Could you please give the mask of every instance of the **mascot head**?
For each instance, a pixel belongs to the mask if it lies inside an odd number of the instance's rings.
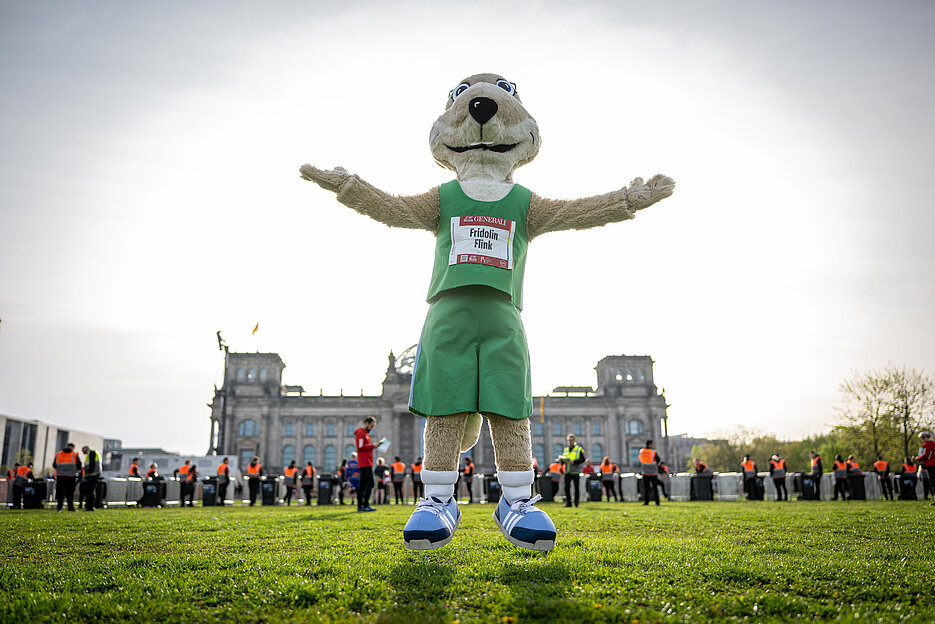
[[[523,106],[514,84],[499,75],[486,73],[474,75],[463,80],[450,92],[445,111],[432,126],[430,134],[430,147],[435,160],[442,166],[455,172],[459,180],[474,178],[491,178],[501,181],[511,181],[513,171],[518,167],[531,161],[537,154],[541,141],[536,122]]]

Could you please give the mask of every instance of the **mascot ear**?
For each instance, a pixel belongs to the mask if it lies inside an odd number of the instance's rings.
[[[479,438],[481,428],[483,420],[482,415],[478,413],[468,414],[467,421],[461,441],[461,452],[465,452],[475,446]]]

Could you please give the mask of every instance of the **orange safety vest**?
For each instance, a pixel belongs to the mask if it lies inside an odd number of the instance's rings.
[[[147,479],[151,479],[157,476],[158,476],[158,471],[154,468],[150,468],[147,472]]]
[[[228,474],[229,466],[227,463],[222,463],[218,466],[217,473],[219,475],[226,475]]]
[[[820,456],[816,456],[816,457],[811,459],[811,469],[813,474],[814,474],[817,463],[821,460]]]
[[[470,463],[465,466],[463,474],[466,480],[472,480],[475,472],[474,464]]]
[[[58,452],[55,463],[56,463],[56,476],[76,476],[78,471],[77,465],[78,457],[78,453],[75,451],[68,452],[63,450]]]
[[[284,475],[286,478],[286,484],[287,486],[295,484],[298,471],[298,467],[285,467],[284,470]]]
[[[554,462],[548,467],[552,475],[552,480],[558,480],[560,474],[564,472],[564,466],[559,462]]]
[[[186,477],[190,469],[190,466],[184,464],[178,468],[178,472],[181,477]]]
[[[303,470],[302,477],[301,481],[304,486],[309,486],[313,484],[314,480],[315,470],[313,466],[306,465]]]
[[[888,470],[888,462],[884,460],[879,460],[874,463],[874,469],[880,472],[884,472]]]
[[[14,479],[14,483],[18,485],[24,485],[28,484],[28,479],[27,475],[31,473],[31,469],[27,466],[20,466],[17,470]]]
[[[391,466],[393,473],[392,480],[397,483],[401,483],[404,481],[405,477],[406,464],[400,461],[398,462],[394,462]]]
[[[189,469],[185,473],[185,477],[187,481],[192,482],[196,480],[197,478],[197,472]]]
[[[258,477],[260,472],[262,468],[261,464],[258,463],[254,465],[252,464],[248,465],[247,469],[248,475],[254,475],[254,478]]]
[[[135,464],[131,464],[128,469],[128,476],[133,477],[140,478],[139,470],[139,466]]]
[[[601,462],[600,469],[602,480],[607,481],[613,481],[613,473],[616,472],[616,466],[610,462],[606,463]]]
[[[411,467],[412,474],[412,478],[414,483],[422,483],[421,472],[423,468],[423,464],[413,464]]]
[[[856,460],[849,462],[850,464],[850,468],[855,469],[860,467],[858,462]]]
[[[914,472],[916,471],[916,467],[914,465],[903,463],[902,468],[903,472]]]
[[[777,461],[770,459],[770,465],[773,469],[772,478],[777,479],[783,478],[786,476],[787,464],[785,460],[781,459]]]
[[[833,472],[835,478],[846,478],[847,474],[847,466],[845,462],[835,460],[833,464]]]
[[[658,474],[658,468],[655,461],[656,459],[656,453],[653,449],[647,448],[642,448],[638,455],[638,460],[641,465],[641,470],[643,475],[654,476]]]

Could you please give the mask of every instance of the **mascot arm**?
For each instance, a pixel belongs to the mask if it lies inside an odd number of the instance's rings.
[[[527,216],[527,233],[530,240],[543,233],[572,229],[584,229],[606,225],[610,223],[632,219],[635,211],[645,208],[671,195],[675,185],[673,180],[663,175],[657,175],[644,183],[641,178],[634,179],[629,186],[603,195],[573,200],[556,200],[539,197],[533,192]]]
[[[397,196],[386,193],[340,167],[330,170],[322,170],[307,164],[300,167],[300,173],[302,178],[316,183],[323,188],[336,194],[338,201],[360,213],[389,226],[413,229],[422,229],[437,233],[440,207],[438,186],[423,194],[410,196]]]

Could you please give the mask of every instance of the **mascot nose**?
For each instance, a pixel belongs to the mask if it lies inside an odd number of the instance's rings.
[[[482,125],[491,119],[497,113],[498,107],[494,100],[486,97],[478,97],[471,100],[468,106],[470,114],[478,123]]]

